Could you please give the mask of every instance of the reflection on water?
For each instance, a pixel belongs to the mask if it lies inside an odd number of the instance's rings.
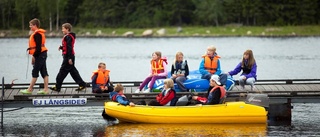
[[[104,135],[105,137],[114,136],[128,136],[132,135],[139,136],[182,136],[180,137],[189,136],[266,136],[266,124],[139,124],[119,123],[121,124],[106,127]]]
[[[0,133],[4,136],[47,136],[58,137],[63,136],[67,137],[108,136],[113,136],[117,137],[124,136],[193,136],[269,136],[320,136],[320,129],[319,125],[320,121],[320,104],[293,104],[292,115],[292,121],[291,125],[275,125],[255,124],[133,124],[127,123],[111,124],[104,120],[101,115],[103,108],[102,106],[86,107],[49,107],[43,108],[39,107],[33,108],[26,108],[19,110],[4,113],[4,132]]]

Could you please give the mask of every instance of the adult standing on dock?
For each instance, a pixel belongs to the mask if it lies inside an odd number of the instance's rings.
[[[256,62],[254,57],[253,54],[252,50],[247,50],[243,53],[243,57],[241,62],[236,66],[234,70],[228,72],[227,74],[232,76],[237,74],[242,71],[242,73],[239,78],[239,85],[241,86],[241,90],[245,90],[245,84],[247,84],[251,86],[251,91],[255,90],[254,89],[254,84],[256,80],[257,76],[256,74],[257,68]]]
[[[45,34],[46,30],[40,29],[40,22],[37,18],[33,19],[29,22],[29,26],[32,32],[34,32],[30,35],[29,42],[29,48],[27,49],[32,57],[32,61],[31,63],[33,66],[32,75],[32,79],[31,81],[28,89],[23,90],[19,91],[23,94],[32,94],[33,88],[39,76],[39,71],[44,80],[44,90],[40,90],[37,94],[47,94],[48,92],[48,82],[49,76],[47,70],[46,64],[47,54],[47,48],[45,47],[45,43],[46,37],[45,39]]]
[[[70,73],[70,74],[74,80],[79,86],[76,90],[78,91],[82,90],[86,88],[86,84],[81,77],[76,67],[75,66],[75,55],[74,46],[76,37],[75,33],[71,32],[72,26],[70,23],[64,23],[62,26],[62,31],[64,35],[62,39],[62,46],[59,46],[58,51],[62,50],[63,61],[58,74],[57,74],[55,86],[50,88],[50,89],[55,91],[60,92],[62,84],[67,75]]]

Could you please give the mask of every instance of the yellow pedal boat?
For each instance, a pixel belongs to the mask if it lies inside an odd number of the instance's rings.
[[[245,102],[227,102],[223,104],[212,105],[190,106],[149,106],[137,105],[133,107],[121,105],[116,102],[105,102],[105,112],[110,116],[116,118],[121,122],[142,123],[231,123],[246,123],[250,124],[255,123],[267,123],[267,112],[264,107],[259,106],[250,104],[246,104]]]

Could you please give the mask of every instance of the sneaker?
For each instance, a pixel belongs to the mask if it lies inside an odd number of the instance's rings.
[[[79,86],[76,90],[77,91],[83,91],[81,90],[85,89],[87,88],[83,86]]]
[[[146,93],[150,93],[150,89],[149,88],[146,90],[141,92]]]
[[[254,86],[252,86],[251,89],[251,91],[256,91],[256,87]]]
[[[85,83],[86,88],[87,87],[91,87],[90,83]]]
[[[31,92],[27,89],[24,90],[21,90],[20,93],[28,95],[31,95],[33,93]]]
[[[41,94],[45,95],[49,93],[43,90],[40,91],[38,91],[37,94]]]
[[[57,89],[55,86],[48,88],[54,91],[60,92],[61,89]]]
[[[141,92],[140,89],[138,89],[134,92],[136,93],[140,93]]]

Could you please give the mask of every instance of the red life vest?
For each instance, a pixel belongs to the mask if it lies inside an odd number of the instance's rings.
[[[65,35],[64,36],[62,40],[62,54],[65,55],[67,54],[67,42],[64,40],[66,36],[70,36],[72,39],[72,54],[74,55],[75,54],[74,49],[75,38],[70,34],[69,33]]]
[[[217,56],[217,55],[212,58],[214,59],[212,59],[208,56],[207,55],[203,57],[204,59],[204,67],[209,73],[214,74],[216,72],[218,65],[218,60],[220,57],[221,56]]]
[[[220,88],[221,96],[220,94],[220,99],[224,98],[226,94],[226,91],[224,87],[220,86],[215,86],[217,87],[212,88],[209,93],[210,95],[211,92],[215,92],[215,89]],[[198,97],[197,100],[203,103],[206,103],[208,100],[208,98],[206,97]]]
[[[101,70],[97,70],[95,71],[94,71],[91,80],[95,74],[96,76],[97,74],[96,83],[96,84],[100,85],[100,88],[105,88],[105,86],[107,83],[109,79],[109,72],[110,72],[109,70],[105,70],[105,72],[99,71]]]
[[[112,96],[112,101],[118,102],[117,101],[116,99],[118,95],[124,98],[126,98],[126,96],[122,94],[116,93],[116,94]]]
[[[214,89],[220,88],[220,90],[221,94],[220,99],[224,98],[226,94],[226,91],[224,87],[222,86],[214,86],[216,87],[212,88],[210,92],[214,92],[216,90]]]

